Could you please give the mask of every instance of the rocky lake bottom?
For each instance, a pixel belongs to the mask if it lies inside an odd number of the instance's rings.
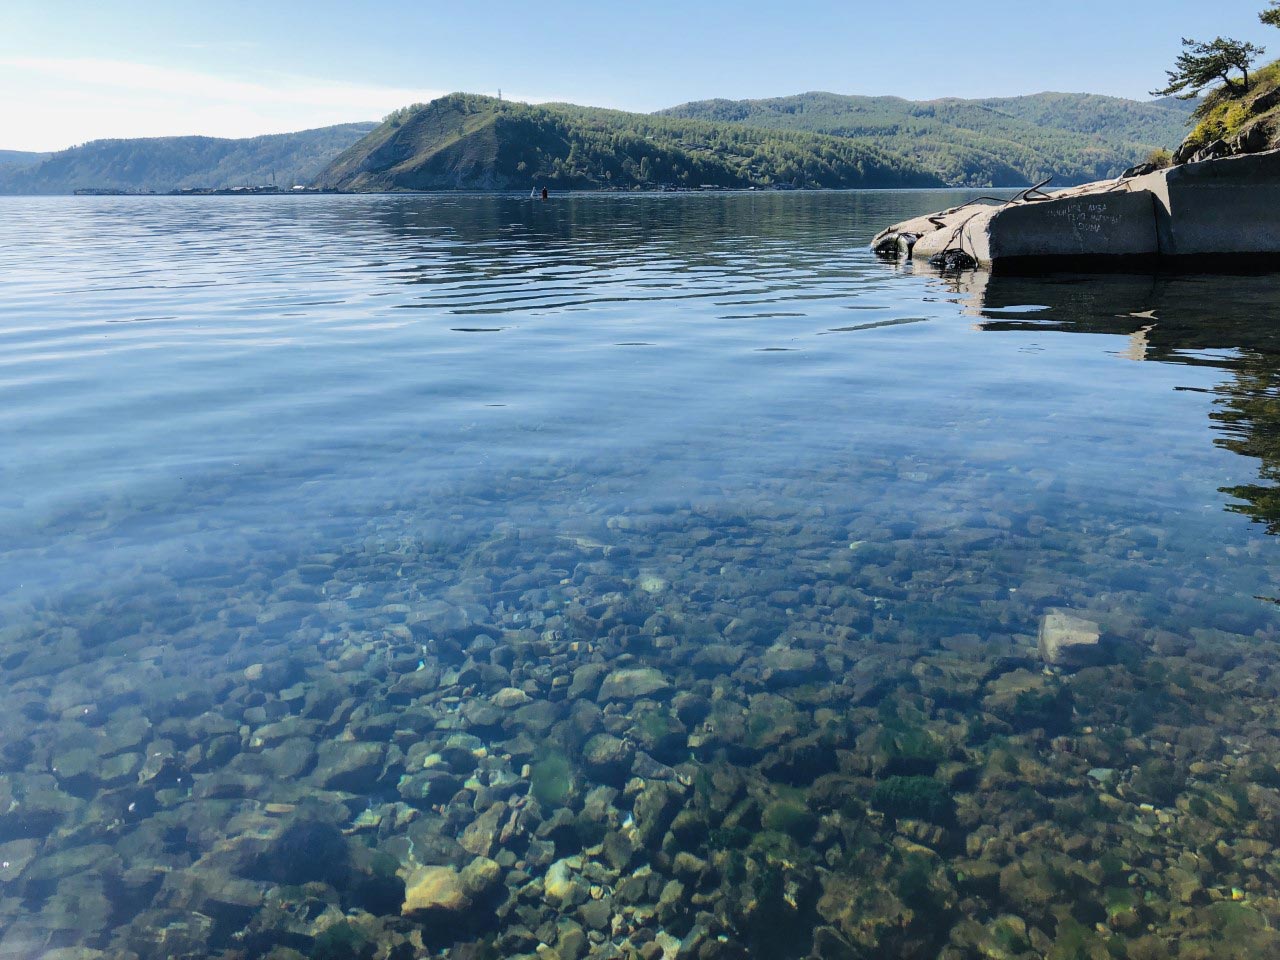
[[[496,197],[84,198],[0,202],[0,560],[0,958],[392,959],[477,958],[1092,960],[1277,956],[1280,935],[1280,339],[1274,277],[935,277],[876,262],[864,246],[883,224],[956,202],[951,192],[561,198],[546,205]]]

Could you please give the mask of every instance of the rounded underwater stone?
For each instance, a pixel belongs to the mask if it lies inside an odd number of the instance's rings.
[[[646,786],[636,797],[633,807],[633,814],[638,839],[644,847],[653,848],[657,846],[667,829],[675,818],[683,801],[683,791],[672,785],[662,782],[654,782]]]
[[[583,749],[583,761],[589,774],[604,782],[613,782],[618,786],[624,781],[631,767],[635,754],[634,747],[622,739],[607,733],[602,733],[589,738]]]
[[[577,668],[574,672],[568,692],[568,697],[573,700],[592,697],[596,695],[608,670],[604,664],[590,663]]]
[[[472,700],[465,703],[461,709],[461,714],[471,726],[480,728],[495,727],[501,725],[505,717],[501,709],[497,705],[476,700]]]
[[[52,771],[61,783],[73,790],[89,785],[96,778],[98,771],[98,757],[95,751],[83,747],[79,747],[55,754],[52,759]]]
[[[609,928],[613,915],[613,906],[611,900],[605,899],[588,900],[579,908],[578,915],[584,925],[590,929],[603,931]]]
[[[406,883],[405,896],[401,911],[403,917],[432,912],[460,913],[470,909],[472,902],[462,875],[449,866],[427,866],[419,868],[411,874]]]
[[[597,700],[602,703],[614,700],[632,700],[651,696],[670,688],[670,684],[659,670],[650,667],[619,669],[608,674],[601,685]]]
[[[505,802],[499,801],[491,806],[465,829],[459,841],[463,848],[479,857],[486,857],[493,853],[500,837],[503,823],[509,809]]]
[[[505,709],[525,705],[531,701],[529,695],[521,689],[513,687],[506,687],[496,692],[491,698],[490,702],[496,707]]]
[[[380,744],[357,741],[329,741],[322,744],[319,749],[314,778],[326,789],[358,792],[370,788],[381,771],[385,755],[385,747]]]
[[[141,767],[145,757],[140,753],[122,753],[107,759],[102,762],[98,772],[102,784],[106,786],[119,786],[136,779],[137,772]]]
[[[543,881],[544,896],[550,901],[563,907],[570,907],[585,900],[588,894],[582,883],[572,872],[569,859],[562,859],[553,863],[548,869]]]
[[[590,945],[586,932],[577,924],[569,920],[561,924],[555,950],[555,954],[562,960],[578,960],[587,955]]]
[[[713,677],[732,672],[746,656],[746,651],[739,646],[731,644],[708,644],[703,646],[693,655],[692,664],[698,675],[704,677]]]
[[[644,573],[637,579],[636,584],[642,591],[652,594],[662,593],[669,588],[669,582],[663,578],[655,574],[649,573]]]
[[[812,677],[816,671],[818,661],[813,651],[783,647],[773,647],[766,651],[761,658],[764,679],[773,687],[794,685]]]
[[[487,857],[482,856],[475,859],[462,870],[460,877],[463,889],[466,895],[474,899],[482,898],[492,891],[501,881],[503,870],[497,862]]]

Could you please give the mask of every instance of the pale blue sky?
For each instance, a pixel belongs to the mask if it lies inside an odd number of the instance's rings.
[[[780,3],[650,0],[615,3],[545,0],[539,3],[321,0],[189,2],[3,0],[0,4],[0,149],[56,149],[99,137],[201,133],[240,136],[380,117],[398,106],[458,89],[530,100],[552,99],[646,111],[694,99],[768,97],[814,90],[921,98],[1009,95],[1055,90],[1145,97],[1179,50],[1179,37],[1233,36],[1267,44],[1280,57],[1280,31],[1260,25],[1255,16],[1266,0],[1090,0],[1050,6],[1014,0],[903,3],[795,0]]]

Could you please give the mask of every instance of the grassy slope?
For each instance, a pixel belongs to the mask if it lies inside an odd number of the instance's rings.
[[[1251,87],[1244,97],[1232,99],[1223,87],[1208,94],[1196,112],[1198,122],[1186,141],[1198,149],[1218,139],[1227,140],[1242,136],[1258,127],[1270,147],[1280,147],[1280,60],[1256,71],[1251,77]]]
[[[205,137],[175,137],[95,141],[53,154],[36,165],[0,171],[0,193],[66,194],[77,189],[96,188],[159,192],[188,187],[220,187],[269,183],[273,175],[280,186],[308,182],[341,151],[373,128],[370,122],[236,140]]]
[[[809,92],[796,96],[754,101],[701,101],[665,110],[662,115],[714,119],[779,129],[798,129],[864,139],[888,151],[912,157],[949,183],[969,185],[1013,185],[1054,176],[1058,183],[1075,183],[1114,175],[1160,146],[1173,146],[1182,139],[1191,106],[1175,99],[1143,103],[1098,95],[1046,93],[1031,96],[982,100],[947,99],[919,102],[893,97],[861,97]]]
[[[353,190],[526,189],[537,183],[567,188],[629,187],[668,184],[687,186],[713,185],[739,187],[780,183],[833,187],[882,186],[933,186],[941,183],[910,160],[869,145],[835,137],[660,117],[562,104],[531,106],[470,95],[456,94],[399,112],[342,155],[317,180],[318,185]]]
[[[496,179],[498,146],[495,112],[474,110],[447,102],[447,98],[427,105],[398,112],[340,155],[317,179],[319,185],[354,190],[396,190],[465,188],[490,189],[505,186]]]

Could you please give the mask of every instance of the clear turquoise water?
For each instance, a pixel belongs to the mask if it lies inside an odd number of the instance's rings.
[[[1277,466],[1277,312],[1274,277],[936,277],[876,261],[865,247],[882,225],[957,202],[957,193],[891,193],[564,197],[547,204],[496,197],[117,198],[3,199],[0,208],[0,701],[0,956],[40,956],[71,946],[148,955],[386,950],[412,942],[465,955],[484,939],[500,955],[532,954],[539,943],[605,957],[685,941],[687,955],[1049,956],[1058,943],[1135,958],[1179,941],[1267,956],[1280,872],[1265,811],[1279,807],[1275,691]],[[1109,645],[1104,664],[1046,674],[1034,644],[1042,616],[1060,608],[1098,624]],[[463,909],[401,907],[427,866],[463,868],[482,846],[501,876]],[[893,811],[885,782],[906,775],[942,783],[950,809]],[[598,891],[596,912],[545,891],[551,862]],[[657,670],[659,689],[613,697],[601,678],[618,669]],[[490,845],[467,839],[497,806],[526,818]],[[597,845],[616,832],[636,849],[619,867]],[[453,778],[424,797],[413,780],[441,763]],[[548,793],[534,772],[566,766],[570,789]],[[622,896],[619,878],[647,869],[651,888]],[[644,796],[670,789],[653,827]],[[667,882],[684,884],[676,906],[661,900]],[[746,784],[716,793],[714,772]]]

